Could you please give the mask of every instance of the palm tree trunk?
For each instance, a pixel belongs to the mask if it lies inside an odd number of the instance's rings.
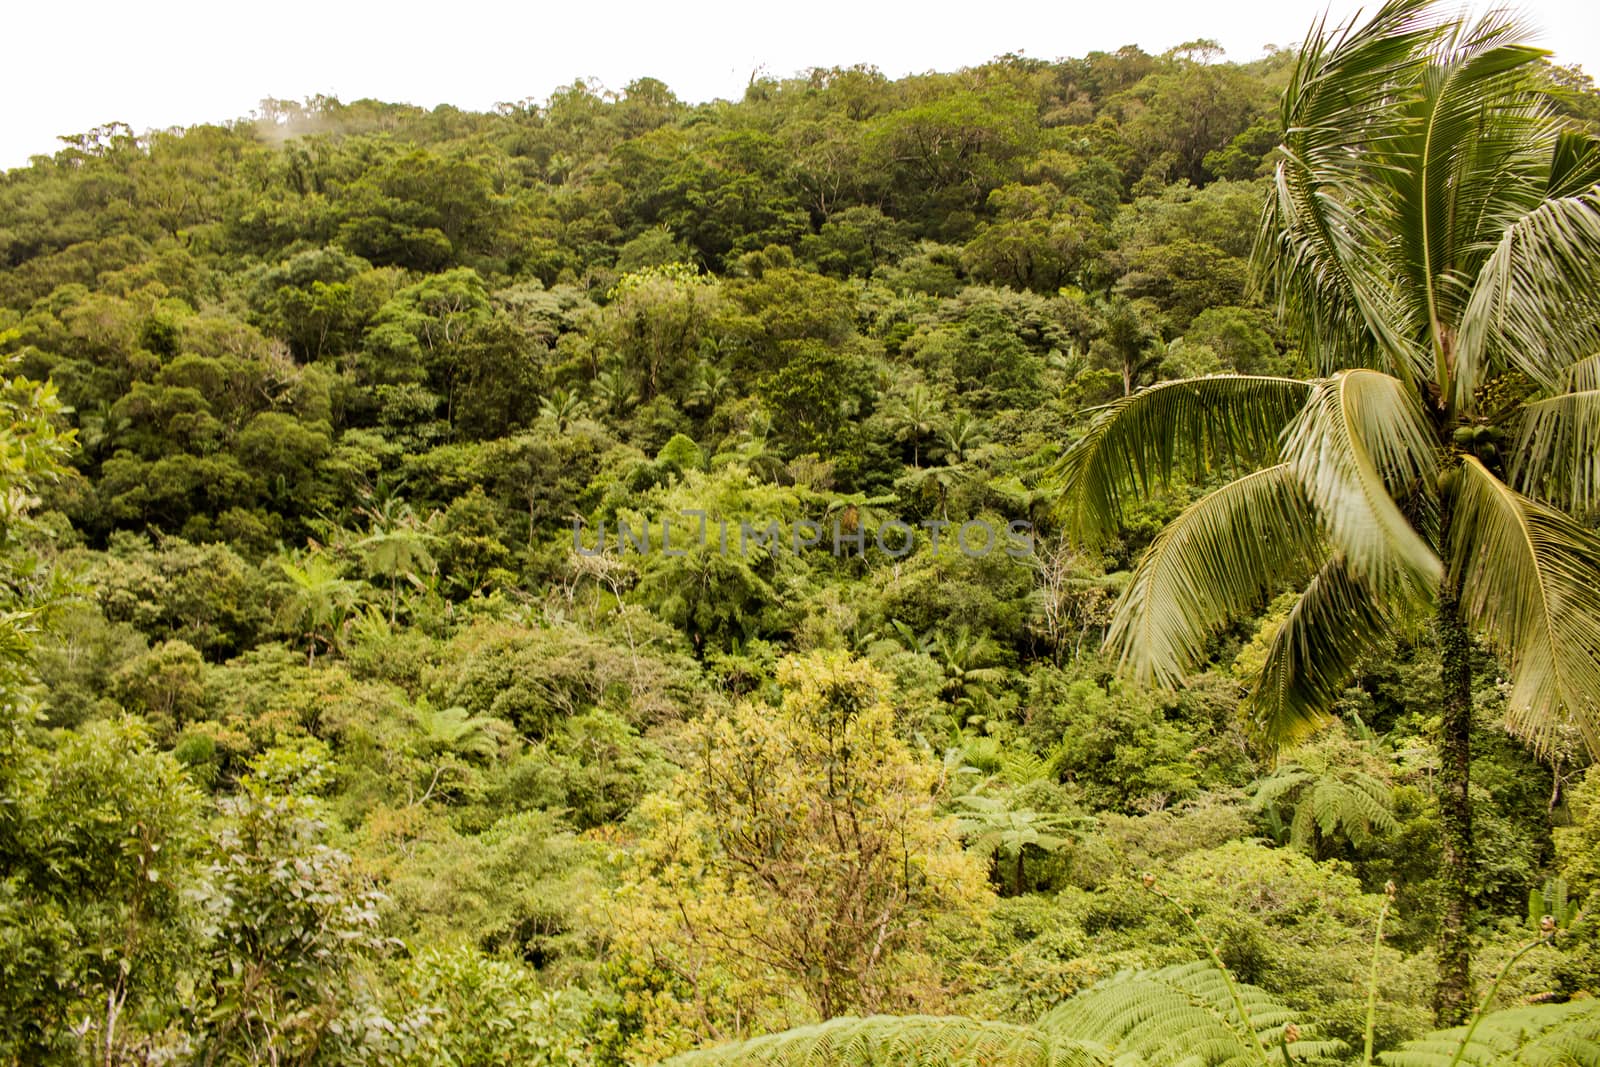
[[[1441,855],[1443,895],[1439,942],[1439,968],[1434,1007],[1436,1021],[1441,1027],[1459,1025],[1467,1019],[1472,993],[1470,960],[1471,871],[1474,863],[1469,779],[1472,708],[1470,665],[1470,640],[1460,614],[1459,592],[1447,575],[1439,594],[1437,622],[1441,654],[1441,709],[1439,797],[1442,830]],[[1446,501],[1443,527],[1448,534],[1449,505]]]

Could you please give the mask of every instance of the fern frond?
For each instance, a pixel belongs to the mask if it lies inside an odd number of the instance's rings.
[[[1048,1034],[1036,1028],[960,1017],[914,1016],[840,1017],[827,1022],[683,1054],[665,1061],[662,1067],[719,1067],[739,1065],[770,1065],[774,1067],[1102,1067],[1111,1063],[1110,1053],[1096,1043]]]
[[[1017,748],[1009,749],[1002,757],[1001,766],[1001,776],[1008,782],[1015,785],[1025,785],[1049,776],[1051,763],[1030,750]]]
[[[1261,782],[1255,790],[1252,805],[1256,811],[1264,810],[1287,798],[1305,785],[1315,781],[1315,777],[1310,771],[1295,765],[1288,765]]]
[[[1522,1067],[1600,1067],[1600,1001],[1590,999],[1562,1004],[1512,1008],[1483,1016],[1458,1061],[1456,1057],[1466,1030],[1462,1027],[1430,1033],[1380,1057],[1386,1067]]]
[[[1297,1021],[1293,1011],[1261,988],[1236,982],[1239,1000],[1248,1018],[1241,1018],[1226,976],[1208,960],[1149,971],[1124,972],[1081,993],[1041,1017],[1038,1028],[1052,1036],[1094,1043],[1108,1048],[1122,1062],[1139,1062],[1152,1065],[1181,1064],[1199,1067],[1241,1067],[1259,1062],[1258,1045],[1269,1048],[1272,1062],[1282,1062],[1279,1040],[1287,1024]],[[1340,1042],[1314,1040],[1304,1035],[1287,1046],[1296,1063],[1307,1063],[1337,1055],[1344,1048]]]

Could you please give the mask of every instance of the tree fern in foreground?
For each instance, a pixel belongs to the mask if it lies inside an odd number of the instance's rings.
[[[1473,1030],[1470,1040],[1462,1047],[1467,1028],[1462,1027],[1431,1033],[1381,1057],[1386,1067],[1548,1067],[1600,1067],[1600,1000],[1586,1000],[1560,1004],[1513,1008],[1484,1016]]]
[[[1284,1063],[1280,1038],[1290,1024],[1288,1011],[1254,986],[1240,986],[1262,1047],[1244,1039],[1221,975],[1208,962],[1120,975],[1074,997],[1030,1027],[951,1017],[892,1017],[846,1018],[674,1057],[665,1067],[716,1067],[739,1064],[797,1067],[1081,1067],[1236,1067]],[[1464,1046],[1467,1027],[1436,1031],[1380,1056],[1385,1067],[1600,1067],[1600,1001],[1587,1001],[1514,1008],[1482,1016]],[[1336,1063],[1343,1046],[1301,1039],[1286,1044],[1293,1064]]]
[[[847,1018],[679,1056],[666,1062],[672,1067],[710,1067],[723,1064],[777,1064],[810,1067],[920,1064],[968,1067],[1046,1067],[1050,1065],[1083,1065],[1229,1067],[1282,1062],[1284,1040],[1295,1063],[1320,1063],[1343,1050],[1339,1043],[1308,1040],[1292,1026],[1293,1012],[1260,988],[1236,983],[1207,961],[1148,971],[1125,972],[1092,987],[1047,1013],[1031,1027],[952,1017],[893,1017]]]
[[[1297,1023],[1293,1011],[1261,988],[1237,982],[1209,960],[1148,971],[1125,972],[1093,986],[1047,1013],[1037,1025],[1047,1034],[1096,1041],[1112,1049],[1121,1064],[1192,1064],[1196,1067],[1271,1063],[1282,1064],[1285,1044],[1294,1063],[1323,1062],[1344,1050],[1341,1042],[1310,1040],[1308,1027]]]
[[[669,1067],[717,1067],[721,1065],[784,1065],[788,1067],[846,1067],[1094,1067],[1111,1064],[1112,1058],[1107,1049],[1086,1042],[1056,1039],[1036,1028],[957,1017],[911,1016],[874,1016],[865,1018],[841,1017],[824,1023],[678,1056],[666,1062]]]
[[[1205,948],[1208,959],[1151,970],[1126,971],[1076,994],[1028,1026],[957,1017],[926,1016],[845,1018],[685,1054],[666,1060],[666,1067],[767,1064],[789,1067],[858,1067],[862,1065],[940,1065],[944,1067],[1040,1067],[1057,1064],[1090,1067],[1278,1067],[1346,1062],[1347,1047],[1337,1040],[1318,1040],[1289,1007],[1265,990],[1236,980],[1191,910],[1162,889],[1153,875],[1144,875],[1144,888],[1176,909]],[[1434,1032],[1380,1056],[1387,1067],[1600,1067],[1600,1000],[1488,1011],[1509,975],[1525,956],[1557,935],[1557,922],[1545,915],[1538,934],[1505,962],[1465,1026]],[[1375,1022],[1380,1008],[1377,980],[1386,904],[1375,929],[1362,1067],[1373,1067]]]

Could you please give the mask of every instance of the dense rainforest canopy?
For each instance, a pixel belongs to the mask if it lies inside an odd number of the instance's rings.
[[[752,81],[741,101],[686,104],[649,77],[614,92],[583,82],[489,114],[327,98],[266,102],[249,120],[139,135],[112,123],[0,179],[0,867],[0,1063],[441,1064],[844,1063],[1339,1063],[1450,1064],[1453,1038],[1418,1039],[1488,994],[1469,1064],[1535,1046],[1600,1063],[1600,917],[1600,788],[1581,714],[1531,715],[1579,688],[1529,691],[1525,633],[1455,631],[1448,608],[1363,614],[1271,718],[1259,697],[1306,613],[1300,583],[1206,542],[1176,579],[1147,548],[1189,537],[1248,452],[1297,419],[1277,474],[1322,466],[1321,488],[1296,502],[1326,514],[1367,475],[1345,471],[1312,415],[1361,380],[1381,453],[1371,475],[1412,538],[1444,540],[1394,441],[1415,407],[1375,381],[1418,382],[1473,321],[1462,289],[1407,326],[1403,244],[1377,229],[1413,202],[1394,162],[1402,140],[1372,133],[1384,103],[1330,105],[1298,47],[1240,65],[1201,40],[1155,56],[1133,48],[1052,62],[1016,56],[896,81],[864,66]],[[1527,453],[1576,457],[1536,517],[1582,564],[1600,504],[1593,347],[1559,366],[1489,355],[1443,420],[1417,422],[1469,481]],[[1462,81],[1493,108],[1507,76],[1569,175],[1587,174],[1600,99],[1586,75],[1493,41]],[[1181,426],[1126,444],[1115,420],[1186,379],[1270,384],[1244,415],[1204,397],[1165,415],[1206,421],[1207,447],[1183,448]],[[1339,181],[1385,190],[1338,221],[1324,257],[1296,246]],[[1428,243],[1475,271],[1498,237],[1488,224]],[[1595,292],[1599,254],[1562,259],[1546,293]],[[1467,88],[1412,69],[1377,31],[1366,44],[1440,98]],[[1334,266],[1369,253],[1382,285],[1329,282]],[[1333,518],[1323,525],[1342,567],[1368,544]],[[1487,482],[1455,513],[1481,525],[1497,500]],[[1458,116],[1450,173],[1485,128]],[[1534,410],[1535,438],[1508,437],[1501,413]],[[1137,612],[1187,625],[1129,637]],[[1327,355],[1345,334],[1376,340],[1358,356]],[[1441,656],[1465,703],[1440,702]]]

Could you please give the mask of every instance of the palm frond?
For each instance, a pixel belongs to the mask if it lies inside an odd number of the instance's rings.
[[[1225,623],[1259,607],[1287,582],[1298,582],[1313,568],[1320,544],[1315,518],[1289,465],[1279,464],[1241,477],[1195,502],[1163,530],[1139,563],[1116,608],[1107,636],[1108,645],[1121,653],[1123,666],[1139,681],[1172,685],[1205,658],[1207,640]]]
[[[1327,722],[1328,709],[1351,681],[1357,661],[1394,625],[1390,608],[1345,567],[1343,557],[1335,555],[1321,566],[1272,636],[1260,673],[1254,679],[1248,699],[1255,735],[1270,747],[1303,739]]]
[[[1600,509],[1600,354],[1576,363],[1562,374],[1562,390],[1553,396],[1531,401],[1522,406],[1519,432],[1509,471],[1509,483],[1520,491],[1562,509],[1586,511]]]
[[[662,1067],[719,1067],[723,1065],[769,1065],[773,1067],[1099,1067],[1112,1061],[1107,1051],[1091,1042],[1052,1035],[1035,1028],[959,1017],[912,1016],[873,1016],[864,1018],[840,1017],[823,1023],[676,1056],[666,1061]]]
[[[1551,747],[1557,726],[1567,721],[1579,727],[1591,752],[1600,756],[1600,538],[1558,511],[1518,494],[1492,475],[1475,457],[1466,457],[1458,471],[1451,551],[1452,579],[1460,583],[1465,617],[1476,621],[1490,642],[1507,658],[1511,671],[1508,713],[1509,724],[1542,751]]]
[[[1210,1067],[1259,1063],[1258,1046],[1270,1049],[1268,1062],[1283,1063],[1280,1039],[1287,1024],[1297,1021],[1294,1012],[1262,989],[1244,983],[1234,984],[1247,1017],[1242,1018],[1226,976],[1208,960],[1149,971],[1125,972],[1085,990],[1042,1016],[1037,1027],[1049,1035],[1094,1043],[1112,1050],[1120,1063],[1181,1064]],[[1311,1040],[1308,1027],[1301,1025],[1302,1038],[1288,1043],[1289,1052],[1297,1064],[1337,1055],[1344,1048],[1340,1042]]]
[[[1600,140],[1590,134],[1567,128],[1557,135],[1545,190],[1546,196],[1557,199],[1582,193],[1600,184]]]
[[[1477,383],[1476,364],[1454,358],[1454,326],[1470,296],[1474,268],[1484,246],[1494,242],[1506,226],[1542,200],[1555,133],[1548,106],[1530,75],[1543,51],[1521,44],[1529,29],[1503,10],[1495,10],[1472,26],[1457,22],[1438,44],[1433,58],[1411,85],[1392,138],[1383,148],[1382,188],[1392,199],[1394,241],[1387,254],[1401,280],[1407,335],[1426,337],[1436,382],[1455,381],[1468,397]]]
[[[1517,1067],[1532,1065],[1555,1067],[1600,1067],[1600,1001],[1590,999],[1560,1004],[1513,1008],[1488,1014],[1480,1020],[1465,1050],[1461,1046],[1467,1028],[1459,1027],[1425,1035],[1381,1056],[1385,1067]]]
[[[1423,589],[1435,587],[1443,569],[1439,560],[1396,503],[1392,492],[1431,486],[1436,482],[1436,462],[1430,427],[1415,393],[1399,380],[1376,371],[1356,369],[1320,381],[1299,417],[1285,432],[1284,455],[1313,503],[1334,545],[1344,553],[1347,569],[1378,593],[1415,600]]]
[[[1405,321],[1385,254],[1393,209],[1380,195],[1384,151],[1394,139],[1398,114],[1406,99],[1395,87],[1415,80],[1430,48],[1445,31],[1427,0],[1391,0],[1361,27],[1352,20],[1330,34],[1324,22],[1312,27],[1282,98],[1283,140],[1272,195],[1265,208],[1254,257],[1255,275],[1275,299],[1280,314],[1324,375],[1346,366],[1373,362],[1409,379],[1427,369],[1427,352],[1395,326]]]
[[[1186,465],[1197,480],[1216,465],[1232,463],[1239,469],[1250,469],[1276,457],[1278,435],[1302,406],[1310,390],[1309,384],[1288,378],[1224,375],[1161,382],[1098,409],[1083,436],[1068,449],[1054,472],[1061,489],[1061,515],[1070,532],[1080,540],[1102,539],[1114,530],[1127,495],[1148,493],[1180,464]]]
[[[1553,394],[1562,391],[1563,371],[1600,350],[1600,291],[1593,282],[1600,276],[1600,186],[1546,201],[1509,225],[1481,267],[1461,321],[1458,358],[1463,367],[1501,367],[1518,369]]]

